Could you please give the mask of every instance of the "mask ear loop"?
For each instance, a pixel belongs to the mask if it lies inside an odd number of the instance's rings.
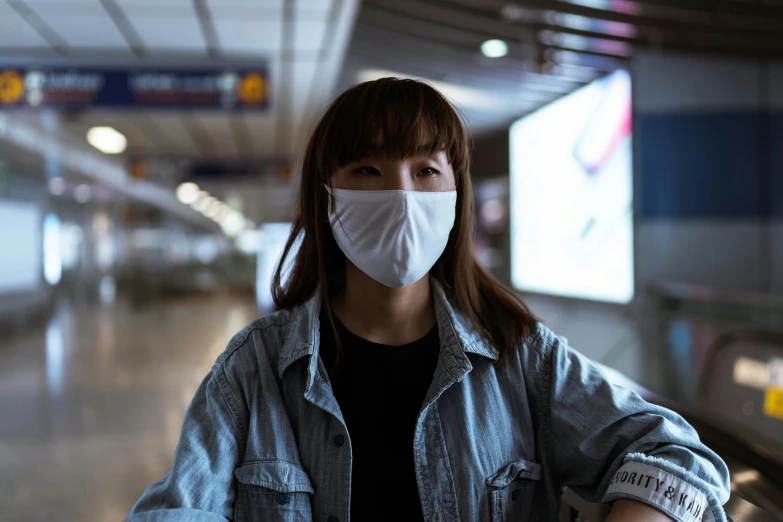
[[[334,196],[331,189],[328,184],[324,183],[324,189],[326,190],[327,194],[327,210],[328,214],[332,214],[334,210],[334,205],[333,200]]]

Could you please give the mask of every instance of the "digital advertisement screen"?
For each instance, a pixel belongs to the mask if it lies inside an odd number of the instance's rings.
[[[631,80],[628,71],[618,70],[515,122],[510,129],[510,190],[511,276],[513,287],[523,291],[628,304],[634,297],[632,196],[633,192],[631,130]]]

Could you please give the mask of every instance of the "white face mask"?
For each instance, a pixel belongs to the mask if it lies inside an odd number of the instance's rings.
[[[455,220],[457,194],[456,190],[447,192],[426,192],[395,190],[382,190],[370,191],[333,189],[334,208],[330,209],[329,217],[334,237],[340,247],[349,260],[366,274],[385,286],[397,288],[412,284],[426,275],[444,251]]]

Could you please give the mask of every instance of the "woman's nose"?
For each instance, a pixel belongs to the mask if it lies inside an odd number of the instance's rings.
[[[411,176],[407,169],[401,168],[390,170],[388,176],[386,176],[386,190],[415,190],[415,185]]]

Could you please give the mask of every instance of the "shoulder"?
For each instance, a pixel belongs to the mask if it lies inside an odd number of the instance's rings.
[[[289,334],[289,325],[300,311],[300,307],[293,308],[278,311],[250,323],[232,337],[223,353],[219,356],[212,368],[212,374],[233,374],[250,372],[262,365],[269,365],[271,370],[275,368],[280,355],[280,350]]]
[[[554,352],[562,345],[567,345],[567,340],[557,335],[542,323],[538,322],[532,333],[521,343],[520,350],[520,356],[524,364],[540,371],[551,361]]]

